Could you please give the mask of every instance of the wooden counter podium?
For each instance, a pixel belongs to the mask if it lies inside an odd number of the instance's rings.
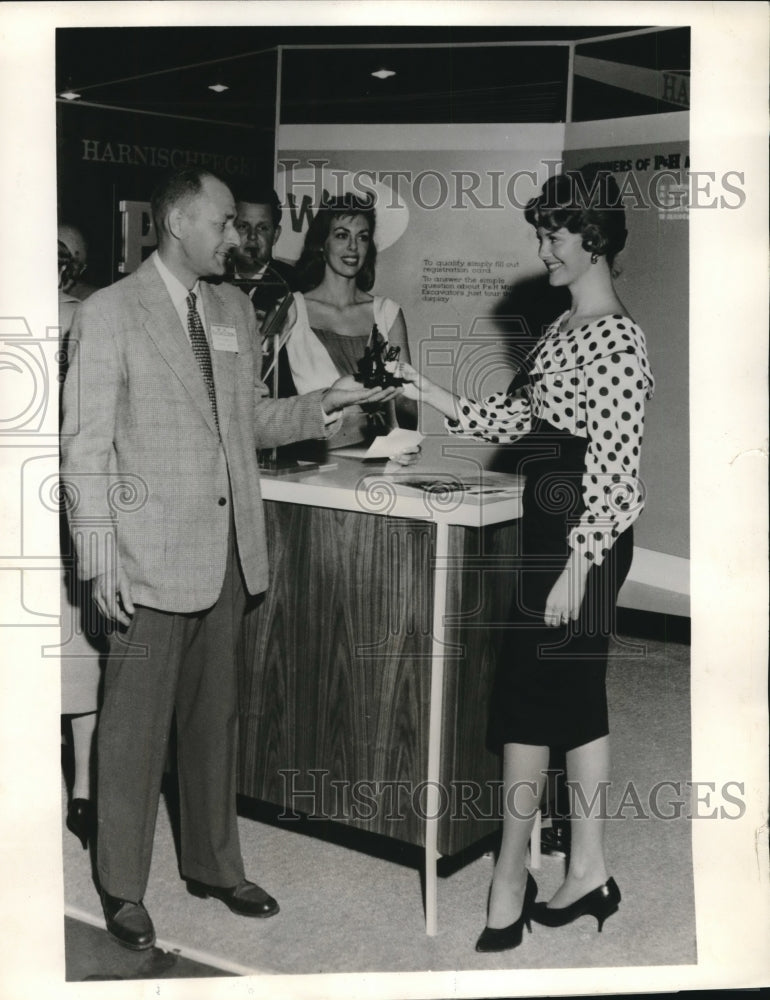
[[[486,736],[495,657],[514,593],[521,482],[516,477],[490,474],[458,491],[450,485],[463,479],[404,467],[390,476],[379,466],[340,457],[333,468],[262,481],[271,569],[270,589],[246,615],[239,666],[241,704],[239,793],[297,812],[320,816],[425,847],[426,932],[436,934],[437,859],[454,854],[493,832],[499,824],[500,757],[487,749]],[[447,479],[450,486],[429,485]]]

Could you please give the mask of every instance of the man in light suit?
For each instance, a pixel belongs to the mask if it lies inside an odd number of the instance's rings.
[[[102,613],[120,625],[111,641],[99,729],[97,866],[107,929],[122,945],[139,950],[153,946],[155,930],[142,901],[148,879],[155,822],[172,717],[176,712],[181,826],[181,873],[193,895],[217,897],[237,914],[266,918],[279,910],[274,898],[246,878],[239,844],[235,803],[237,718],[234,646],[247,595],[265,591],[269,576],[256,450],[302,439],[327,436],[345,406],[386,396],[342,379],[326,390],[274,402],[259,377],[255,312],[246,296],[228,284],[210,284],[199,279],[224,276],[228,254],[239,242],[234,201],[228,187],[211,173],[197,168],[181,171],[162,184],[152,198],[159,248],[135,273],[90,297],[78,310],[72,330],[68,375],[63,389],[62,476],[70,503],[69,518],[81,577],[92,581],[94,598]]]

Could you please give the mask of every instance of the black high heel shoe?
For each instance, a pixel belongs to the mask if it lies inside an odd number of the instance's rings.
[[[531,917],[540,924],[551,927],[559,927],[571,923],[580,916],[587,915],[596,917],[598,924],[598,931],[601,932],[604,922],[618,910],[622,895],[612,876],[606,883],[581,897],[570,905],[562,908],[551,908],[545,903],[537,903],[532,906]]]
[[[92,802],[88,799],[76,798],[70,801],[67,812],[66,821],[66,826],[80,841],[84,850],[88,848],[88,842],[93,833],[94,821]]]
[[[530,915],[538,892],[538,887],[533,877],[528,871],[522,910],[517,920],[503,928],[495,928],[485,927],[475,946],[477,952],[498,952],[512,949],[520,945],[523,937],[523,927],[526,923],[527,930],[531,933]]]

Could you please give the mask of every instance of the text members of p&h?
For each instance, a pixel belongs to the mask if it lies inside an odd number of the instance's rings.
[[[228,254],[239,244],[234,199],[226,184],[206,170],[191,168],[172,175],[159,186],[151,200],[159,247],[134,273],[90,297],[77,312],[71,334],[70,362],[63,392],[62,478],[71,501],[69,518],[81,578],[89,580],[101,614],[122,626],[111,635],[98,735],[97,868],[107,929],[120,944],[137,950],[152,947],[156,932],[142,901],[148,881],[159,795],[172,718],[176,713],[181,829],[181,873],[193,895],[215,897],[240,916],[268,917],[278,912],[277,900],[246,877],[239,842],[236,809],[237,688],[234,650],[247,596],[268,587],[268,563],[257,457],[258,449],[330,434],[345,406],[390,400],[399,390],[366,390],[351,378],[336,380],[302,397],[271,400],[261,379],[255,313],[246,296],[228,284],[203,281],[224,276]]]
[[[310,391],[343,375],[356,373],[358,362],[371,344],[375,325],[386,344],[400,348],[400,357],[408,363],[410,358],[405,320],[400,306],[393,299],[369,293],[375,282],[376,248],[375,244],[376,214],[373,201],[346,194],[323,202],[310,224],[296,271],[298,292],[288,322],[292,329],[286,345],[293,380],[300,393]],[[398,426],[414,428],[418,422],[415,402],[400,396],[387,406],[366,404],[346,411],[343,428],[330,444],[333,448],[370,442],[374,436]],[[409,463],[417,457],[417,448],[391,456],[402,463]]]
[[[606,867],[600,790],[610,778],[609,733],[605,682],[609,637],[613,631],[617,595],[630,567],[633,547],[632,527],[644,504],[638,473],[645,404],[654,388],[643,334],[615,292],[612,274],[614,256],[624,248],[627,233],[617,185],[610,174],[567,172],[546,182],[540,195],[527,206],[524,216],[536,231],[540,258],[548,271],[550,286],[568,288],[572,304],[544,333],[506,390],[479,402],[447,392],[407,365],[394,366],[395,373],[411,382],[404,394],[425,401],[445,415],[448,431],[494,443],[522,442],[525,480],[521,526],[522,571],[510,622],[516,629],[509,660],[498,665],[490,728],[503,754],[504,814],[502,840],[489,897],[487,924],[476,945],[478,951],[502,951],[521,944],[523,925],[562,926],[585,914],[596,917],[599,929],[618,908],[621,893]],[[565,881],[549,902],[537,902],[537,885],[526,868],[527,848],[548,768],[549,747],[565,750],[568,780],[582,789],[571,805],[571,851]]]

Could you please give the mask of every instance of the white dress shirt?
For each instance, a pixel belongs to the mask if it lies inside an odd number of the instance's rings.
[[[205,311],[200,293],[200,280],[196,281],[192,289],[187,289],[184,285],[169,269],[164,263],[156,250],[152,256],[156,267],[171,298],[173,304],[179,316],[184,331],[189,341],[188,318],[189,307],[187,301],[190,291],[196,295],[196,308],[201,320],[207,339],[211,343],[205,315]]]

